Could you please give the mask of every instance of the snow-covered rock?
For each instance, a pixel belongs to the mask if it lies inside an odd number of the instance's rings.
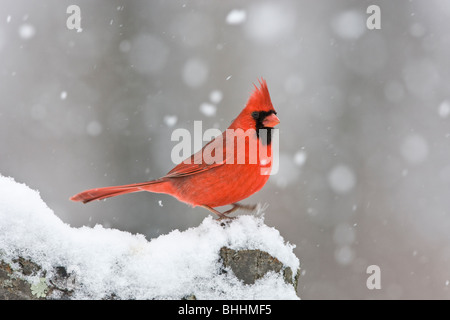
[[[59,298],[69,292],[72,299],[101,299],[113,297],[119,299],[179,299],[194,296],[198,299],[298,299],[293,285],[285,282],[286,276],[291,277],[293,282],[299,268],[299,259],[293,254],[294,245],[285,242],[278,230],[265,225],[262,217],[242,216],[232,221],[220,222],[209,216],[197,227],[182,231],[176,230],[148,241],[143,235],[105,228],[101,226],[73,228],[59,219],[41,198],[38,192],[10,178],[0,176],[0,267],[8,265],[7,269],[14,273],[21,281],[30,283],[33,296],[49,298]],[[254,251],[259,250],[266,253],[282,264],[282,270],[278,267],[266,273],[251,284],[246,284],[233,273],[233,268],[224,265],[219,252],[225,247],[234,250]],[[0,286],[0,290],[8,285],[6,279]],[[27,264],[28,272],[22,272]]]

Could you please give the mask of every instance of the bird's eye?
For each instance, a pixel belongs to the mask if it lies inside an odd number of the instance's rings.
[[[252,112],[251,116],[252,116],[254,120],[255,118],[255,120],[259,118],[259,112],[255,111],[253,112]]]

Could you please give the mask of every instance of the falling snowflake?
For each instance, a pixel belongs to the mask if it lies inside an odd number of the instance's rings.
[[[177,122],[178,119],[177,116],[173,115],[168,115],[164,117],[164,120],[163,118],[165,124],[169,127],[170,127],[174,126]]]
[[[206,103],[202,103],[200,106],[200,111],[206,116],[211,117],[215,115],[216,113],[216,106],[212,105],[214,104]]]
[[[230,11],[227,16],[226,19],[227,24],[233,25],[237,25],[242,23],[245,22],[247,15],[245,10],[234,9]]]

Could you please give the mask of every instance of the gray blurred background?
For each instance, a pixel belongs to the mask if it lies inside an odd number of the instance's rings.
[[[139,182],[162,176],[174,166],[169,156],[175,143],[170,140],[172,131],[177,128],[193,129],[193,120],[202,120],[204,129],[214,127],[225,129],[244,106],[259,76],[267,80],[272,100],[280,118],[280,169],[262,190],[243,203],[269,203],[264,222],[278,229],[286,240],[297,245],[295,252],[301,262],[302,272],[298,292],[303,299],[450,299],[450,1],[335,1],[102,1],[21,0],[3,2],[0,11],[0,173],[40,191],[42,197],[62,220],[74,227],[101,225],[144,235],[149,239],[176,229],[184,230],[198,225],[209,213],[201,208],[193,209],[169,196],[145,193],[132,194],[86,205],[68,201],[70,196],[88,188]],[[81,32],[66,28],[67,6],[77,4],[81,10]],[[381,30],[368,30],[366,8],[373,3],[381,7]],[[368,290],[366,267],[374,264],[381,268],[381,290]]]

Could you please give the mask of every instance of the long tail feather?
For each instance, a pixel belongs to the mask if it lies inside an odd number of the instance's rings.
[[[155,180],[146,182],[127,185],[98,188],[87,190],[77,194],[70,198],[70,200],[75,201],[80,201],[84,203],[87,203],[94,200],[100,200],[124,194],[136,192],[145,191],[160,193],[167,193],[168,189],[167,180],[161,180]]]

